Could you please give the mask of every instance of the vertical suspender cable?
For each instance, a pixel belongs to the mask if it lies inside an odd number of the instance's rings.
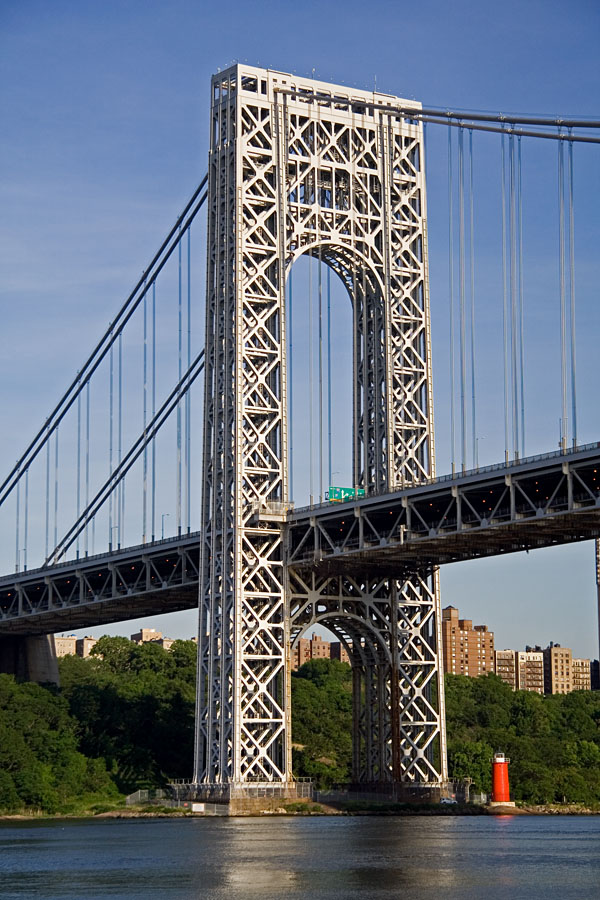
[[[143,308],[143,422],[144,444],[142,468],[143,483],[142,484],[142,543],[145,544],[147,539],[147,490],[148,450],[146,442],[147,412],[147,297],[144,293]]]
[[[564,146],[562,140],[558,141],[558,194],[559,216],[559,276],[560,310],[561,367],[561,408],[562,412],[561,427],[561,449],[566,452],[568,439],[567,416],[567,321],[565,283],[565,238],[564,215]]]
[[[502,203],[502,259],[503,281],[503,348],[504,370],[504,421],[505,443],[505,463],[509,462],[509,406],[508,365],[508,295],[507,276],[506,205],[506,171],[505,148],[505,134],[503,133],[501,139],[501,166],[502,170],[501,177]]]
[[[517,364],[517,339],[518,329],[517,306],[517,286],[516,199],[516,176],[514,135],[510,134],[509,139],[509,248],[510,272],[510,329],[511,373],[512,423],[512,439],[513,457],[518,460],[520,443],[519,438],[519,414]]]
[[[78,520],[81,512],[81,393],[78,393],[77,402],[77,463],[76,502],[77,518]],[[79,559],[80,553],[80,537],[78,533],[76,544],[76,558]]]
[[[153,281],[152,288],[152,388],[151,392],[152,414],[153,419],[156,412],[156,289],[156,285]],[[156,500],[155,496],[156,478],[156,454],[155,437],[153,434],[152,441],[152,457],[151,462],[152,474],[151,497],[151,540],[154,542],[156,535],[155,523],[156,521]]]
[[[313,506],[314,495],[313,444],[314,434],[313,421],[313,367],[314,363],[313,356],[313,323],[312,280],[312,254],[309,252],[309,446],[309,487],[310,505]]]
[[[191,395],[189,387],[186,393],[186,446],[185,459],[186,481],[186,528],[188,535],[191,530]],[[191,225],[187,230],[187,371],[191,366]]]
[[[24,539],[23,543],[24,545],[23,549],[24,555],[24,571],[27,571],[27,561],[28,539],[28,516],[29,494],[29,467],[25,471],[25,498],[24,521]]]
[[[523,231],[522,200],[522,169],[521,146],[521,135],[518,139],[518,242],[519,250],[518,260],[519,282],[519,362],[520,384],[519,388],[521,423],[520,433],[521,443],[521,458],[525,458],[525,414],[524,391],[524,301],[523,278]]]
[[[49,490],[50,468],[50,435],[48,430],[46,437],[46,494],[45,517],[45,558],[48,558],[49,544]]]
[[[289,451],[289,473],[290,499],[293,503],[294,497],[294,485],[293,474],[294,470],[293,447],[294,425],[293,388],[293,266],[291,266],[289,274],[288,291],[288,317],[287,330],[289,345],[288,357],[289,401],[289,427],[288,431]]]
[[[575,289],[574,234],[574,194],[573,161],[573,141],[568,142],[568,175],[569,197],[569,261],[570,315],[571,359],[571,398],[572,412],[571,416],[572,422],[572,438],[573,448],[577,447],[577,409],[576,386],[576,335],[575,312]]]
[[[331,363],[331,282],[330,277],[331,271],[329,266],[327,266],[326,276],[327,280],[327,364],[328,368],[327,373],[327,388],[328,392],[327,401],[328,433],[328,487],[332,486],[332,395],[331,374],[332,370]]]
[[[323,503],[323,354],[322,325],[322,268],[321,249],[319,246],[318,273],[318,368],[319,390],[319,502]]]
[[[353,273],[352,284],[352,292],[353,342],[352,347],[354,376],[352,382],[352,484],[356,486],[359,482],[361,463],[359,433],[360,395],[358,381],[358,369],[360,357],[359,350],[359,343],[360,339],[358,325],[356,273]],[[354,250],[355,240],[353,236],[352,245]]]
[[[181,440],[181,398],[178,394],[177,407],[177,468],[176,491],[176,511],[177,535],[181,535],[181,511],[182,489],[182,463]],[[182,259],[181,236],[181,230],[180,228],[178,247],[178,380],[181,381],[182,375]]]
[[[118,463],[120,466],[122,455],[122,350],[122,332],[120,332],[118,339]],[[118,504],[118,514],[117,545],[119,549],[124,542],[124,520],[125,498],[125,482],[122,478],[119,483]]]
[[[58,493],[59,489],[58,482],[59,456],[59,428],[57,424],[55,431],[55,454],[54,477],[54,546],[57,546],[58,542]]]
[[[460,126],[458,134],[458,173],[459,181],[458,190],[459,212],[459,319],[460,326],[459,331],[460,392],[461,447],[461,468],[464,473],[466,469],[466,400],[465,395],[466,373],[466,358],[465,347],[466,337],[465,292],[465,250],[464,195],[464,129]]]
[[[90,380],[86,381],[86,437],[85,482],[85,504],[86,510],[89,506],[90,470]],[[89,542],[88,527],[89,521],[86,517],[85,530],[85,556],[89,556]]]
[[[109,358],[109,475],[112,475],[113,467],[113,373],[114,364],[113,355],[113,344],[111,343]],[[113,491],[109,495],[109,532],[108,536],[109,550],[112,550],[112,533],[113,529],[112,525],[113,505]]]
[[[456,454],[455,413],[455,371],[454,348],[455,344],[454,333],[454,261],[453,238],[453,173],[452,150],[452,127],[448,126],[448,195],[449,217],[449,320],[450,342],[450,393],[451,459],[452,474],[455,474]]]
[[[471,391],[472,462],[474,467],[478,469],[478,454],[476,420],[476,394],[475,371],[475,302],[474,247],[474,193],[472,128],[469,132],[469,224],[470,246],[469,250],[470,270],[470,369]]]
[[[372,439],[369,435],[370,428],[369,424],[371,415],[376,423],[375,399],[370,390],[368,368],[370,360],[369,308],[367,303],[366,272],[364,266],[362,270],[360,290],[361,304],[361,321],[363,344],[362,366],[363,402],[363,445],[364,449],[363,472],[363,481],[362,486],[367,492],[372,489],[378,489],[380,485],[378,478],[380,474],[376,469]],[[353,484],[355,490],[359,485]]]
[[[20,554],[19,542],[20,534],[20,472],[17,470],[16,499],[16,516],[15,539],[15,572],[19,572]]]

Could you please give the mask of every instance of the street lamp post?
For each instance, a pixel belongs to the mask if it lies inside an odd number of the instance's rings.
[[[164,522],[165,518],[170,516],[171,515],[167,513],[163,513],[162,515],[161,513],[161,540],[164,540]]]

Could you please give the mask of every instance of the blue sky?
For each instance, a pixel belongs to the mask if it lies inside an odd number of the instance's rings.
[[[4,0],[0,7],[0,361],[1,473],[8,468],[56,399],[130,289],[206,169],[209,76],[235,59],[363,88],[382,90],[439,107],[590,117],[600,115],[599,8],[596,2],[420,2],[319,2],[210,5],[196,2]],[[559,641],[583,655],[597,655],[593,547],[589,544],[449,567],[442,573],[443,604],[454,603],[464,616],[492,627],[500,647]],[[524,147],[528,453],[554,449],[557,439],[556,156],[552,147]],[[483,141],[476,147],[477,239],[479,442],[482,463],[502,458],[501,391],[497,344],[499,273],[497,147]],[[598,440],[596,345],[598,330],[599,151],[576,148],[576,256],[581,440]],[[447,223],[444,135],[430,131],[428,168],[434,372],[439,472],[448,470]],[[176,620],[152,623],[175,636],[195,633],[194,615],[184,613]],[[198,238],[196,265],[204,267],[203,249]]]

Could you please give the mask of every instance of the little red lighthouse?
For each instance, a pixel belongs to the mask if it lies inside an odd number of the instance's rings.
[[[495,752],[492,762],[492,803],[505,804],[510,804],[510,796],[508,770],[508,765],[510,761],[503,752]]]

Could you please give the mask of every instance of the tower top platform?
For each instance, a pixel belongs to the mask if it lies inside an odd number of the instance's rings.
[[[377,91],[366,91],[351,86],[332,83],[290,73],[238,63],[231,66],[215,74],[212,79],[213,102],[221,95],[241,91],[245,94],[254,94],[265,99],[273,100],[275,94],[287,95],[297,100],[329,106],[332,101],[340,103],[340,108],[346,109],[349,103],[359,103],[365,107],[364,114],[371,116],[374,109],[385,110],[387,106],[393,113],[397,108],[418,110],[423,107],[420,102]],[[360,114],[364,110],[356,110]]]

